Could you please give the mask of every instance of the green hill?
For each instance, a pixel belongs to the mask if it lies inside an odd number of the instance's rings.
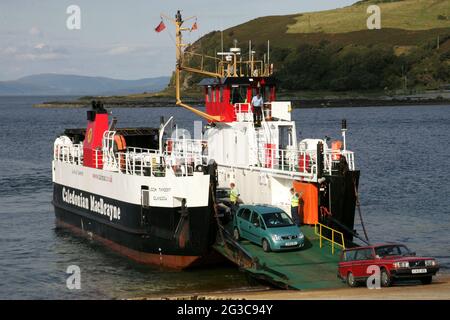
[[[437,0],[433,1],[427,0],[380,1],[375,1],[361,1],[351,6],[339,9],[312,13],[301,14],[294,17],[295,23],[288,25],[287,33],[310,33],[314,32],[337,33],[342,33],[362,30],[366,29],[367,9],[368,5],[375,4],[380,7],[382,19],[382,28],[392,28],[410,30],[426,30],[445,27],[450,27],[450,19],[446,19],[450,14],[450,2],[447,0]]]
[[[224,47],[229,49],[235,39],[243,50],[243,56],[247,55],[248,40],[252,40],[253,47],[257,52],[257,58],[261,59],[267,48],[267,40],[271,40],[271,62],[275,63],[275,71],[282,84],[282,88],[290,90],[309,90],[350,91],[355,90],[394,91],[400,89],[435,89],[450,82],[450,0],[366,0],[344,8],[311,13],[261,17],[223,31]],[[221,32],[213,31],[192,44],[187,50],[213,56],[221,49]],[[381,30],[368,30],[366,24],[368,16],[367,7],[375,3],[381,7]],[[202,77],[195,75],[188,75],[183,82],[185,89],[192,89]],[[191,60],[190,65],[196,65],[198,61]],[[213,69],[213,65],[208,66]]]

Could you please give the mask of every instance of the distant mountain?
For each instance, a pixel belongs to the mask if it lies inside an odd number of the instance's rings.
[[[165,88],[169,84],[170,77],[162,77],[148,78],[136,80],[120,80],[103,77],[94,77],[74,75],[50,74],[39,74],[25,77],[12,81],[0,81],[0,95],[95,95],[116,95],[131,94],[147,92],[157,92]]]

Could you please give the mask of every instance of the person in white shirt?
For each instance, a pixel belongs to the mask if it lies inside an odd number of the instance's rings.
[[[263,99],[260,94],[259,91],[252,99],[251,104],[253,108],[253,116],[254,124],[260,127],[262,119],[262,115]]]

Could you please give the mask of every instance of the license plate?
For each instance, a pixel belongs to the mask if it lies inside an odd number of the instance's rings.
[[[299,243],[295,242],[288,242],[284,245],[289,246],[295,246]]]
[[[411,270],[412,274],[424,273],[427,273],[427,269],[413,269]]]

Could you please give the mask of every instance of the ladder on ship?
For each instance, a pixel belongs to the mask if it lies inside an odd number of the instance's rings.
[[[269,141],[269,140],[266,133],[267,129],[265,121],[263,121],[260,127],[258,127],[253,124],[253,126],[255,137],[255,149],[253,150],[256,157],[254,163],[258,165],[259,166],[261,166],[266,163],[264,158],[265,156],[266,145]]]

